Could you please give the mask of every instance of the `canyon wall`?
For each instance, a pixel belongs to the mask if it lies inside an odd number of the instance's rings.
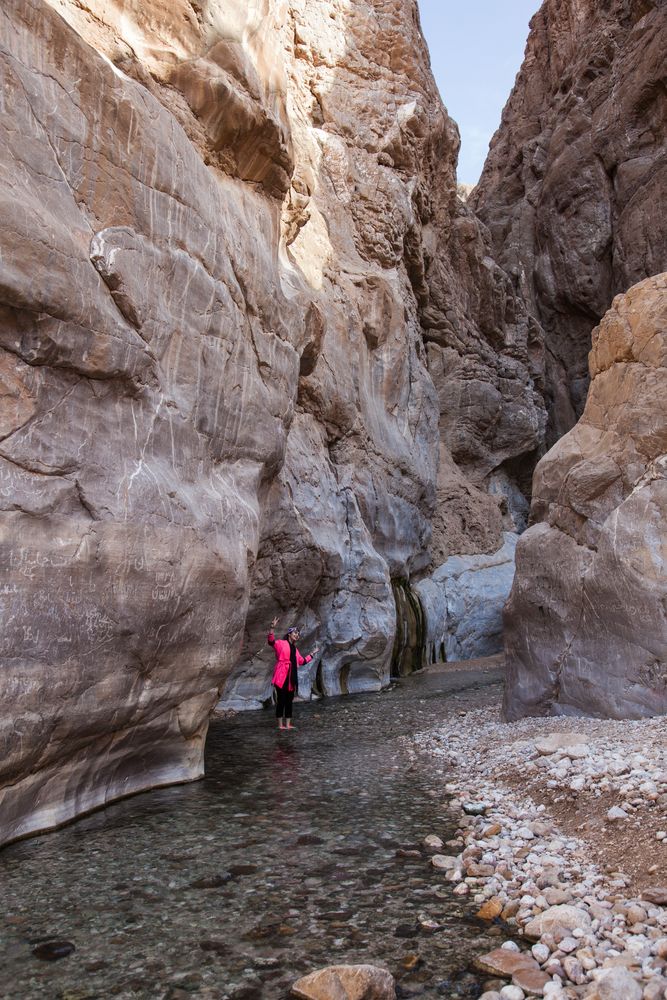
[[[534,478],[533,517],[536,522],[520,539],[517,549],[517,569],[506,613],[507,673],[504,710],[510,720],[526,714],[598,715],[615,718],[638,718],[667,713],[667,324],[667,273],[642,281],[617,298],[594,334],[590,361],[591,385],[582,419],[538,464]]]
[[[329,694],[378,688],[388,683],[395,623],[390,581],[411,579],[455,553],[495,551],[524,514],[525,499],[512,466],[541,445],[546,417],[538,387],[543,355],[532,347],[532,321],[506,274],[491,260],[488,235],[456,195],[455,172],[459,133],[442,106],[430,70],[415,3],[357,3],[289,5],[291,47],[285,64],[295,156],[294,178],[283,209],[285,257],[294,280],[306,281],[326,322],[318,355],[300,379],[296,418],[290,431],[284,464],[268,494],[242,655],[225,687],[223,704],[238,707],[258,704],[269,696],[271,651],[266,649],[265,630],[274,612],[281,615],[281,627],[299,620],[307,649],[317,638],[324,652],[302,679],[300,690]],[[406,419],[428,430],[428,434],[407,433]]]
[[[256,187],[231,176],[223,186],[171,113],[144,87],[131,79],[41,0],[11,0],[0,13],[3,90],[0,194],[3,214],[0,325],[3,415],[0,463],[2,482],[2,740],[0,836],[7,840],[60,822],[124,793],[200,775],[208,712],[217,699],[220,679],[234,662],[247,610],[251,563],[260,535],[259,493],[281,465],[295,401],[300,354],[312,333],[297,303],[280,294],[279,214],[263,190],[287,183],[266,153],[252,160]],[[279,141],[281,98],[267,88],[267,102],[256,101],[274,143],[270,155],[289,165],[288,143]]]
[[[667,270],[667,94],[663,70],[667,39],[667,7],[657,0],[546,0],[532,20],[524,62],[492,143],[481,181],[468,200],[489,229],[495,258],[512,276],[539,328],[545,351],[545,399],[549,415],[547,443],[555,446],[538,464],[533,482],[532,527],[518,542],[516,576],[506,612],[506,715],[589,713],[615,717],[635,717],[666,712],[664,608],[665,576],[660,499],[664,450],[664,361],[660,354],[664,324],[664,278],[646,279]],[[590,371],[593,381],[588,398],[590,333],[614,301],[614,306],[593,336]]]
[[[208,714],[223,690],[231,701],[255,703],[266,695],[272,665],[263,637],[270,617],[303,623],[305,648],[317,639],[324,653],[308,681],[327,692],[377,688],[388,681],[396,619],[391,582],[422,575],[455,553],[493,552],[525,513],[525,471],[542,442],[545,414],[539,390],[543,360],[536,329],[511,281],[491,257],[489,235],[455,194],[458,134],[436,94],[413,0],[207,2],[7,0],[0,11],[2,240],[0,262],[0,474],[2,763],[0,767],[0,842],[45,829],[126,793],[201,775]]]
[[[667,95],[664,78],[667,9],[661,0],[546,0],[532,19],[525,59],[491,147],[481,180],[469,201],[491,232],[495,258],[512,276],[544,332],[546,351],[546,391],[549,413],[548,444],[552,444],[575,424],[583,409],[588,385],[587,362],[591,332],[615,296],[644,278],[667,269],[667,220],[661,208],[667,195]]]

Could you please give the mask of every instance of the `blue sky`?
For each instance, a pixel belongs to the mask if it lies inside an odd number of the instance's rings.
[[[474,184],[479,178],[488,148],[489,141],[499,124],[501,113],[522,62],[530,18],[541,6],[540,0],[458,0],[418,0],[422,27],[429,47],[432,69],[442,97],[450,115],[458,123],[462,141],[458,172],[458,182]]]

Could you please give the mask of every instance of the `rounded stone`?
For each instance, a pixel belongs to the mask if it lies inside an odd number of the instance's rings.
[[[56,961],[64,958],[71,954],[75,951],[75,946],[72,942],[61,940],[56,940],[39,943],[33,947],[32,952],[35,957],[43,961]]]
[[[602,975],[598,980],[597,991],[601,1000],[642,1000],[642,989],[638,982],[627,970],[620,968],[613,968]]]
[[[509,985],[502,988],[499,995],[502,1000],[525,1000],[525,993],[521,988],[513,985]]]

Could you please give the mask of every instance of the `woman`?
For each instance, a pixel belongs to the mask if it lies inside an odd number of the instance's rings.
[[[292,729],[292,708],[293,700],[298,690],[298,667],[310,662],[318,651],[317,646],[310,655],[304,657],[300,654],[296,644],[300,635],[298,628],[294,626],[289,628],[283,639],[276,639],[273,631],[278,623],[278,618],[274,618],[271,624],[271,630],[268,634],[267,639],[268,644],[274,647],[276,662],[272,680],[276,693],[276,714],[279,730]]]

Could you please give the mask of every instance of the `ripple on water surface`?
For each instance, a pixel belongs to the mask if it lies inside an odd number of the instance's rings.
[[[464,907],[425,855],[409,855],[426,834],[452,835],[439,791],[446,778],[435,762],[411,760],[401,748],[400,736],[435,725],[448,709],[453,681],[447,674],[410,679],[389,692],[296,706],[296,731],[278,735],[268,712],[249,713],[212,724],[207,747],[207,775],[204,781],[135,796],[54,833],[13,845],[0,852],[4,960],[0,972],[0,995],[17,1000],[92,1000],[96,998],[233,998],[237,1000],[285,998],[295,978],[322,965],[345,962],[385,964],[398,979],[400,996],[479,997],[479,984],[467,969],[471,955],[498,942],[467,919]],[[439,930],[425,934],[418,918],[437,922]]]

